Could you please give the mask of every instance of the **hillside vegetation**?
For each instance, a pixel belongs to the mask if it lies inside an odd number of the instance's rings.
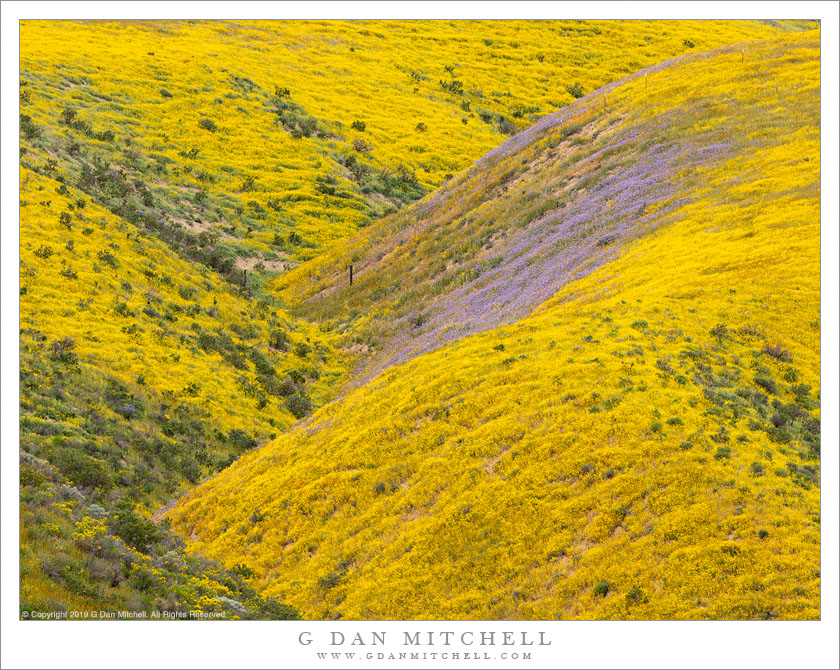
[[[485,456],[458,454],[456,445],[481,444],[498,425],[500,450],[524,416],[523,443],[551,446],[529,425],[541,411],[521,400],[553,402],[538,366],[583,388],[595,378],[576,372],[586,345],[599,367],[613,360],[600,342],[573,343],[592,298],[596,309],[634,316],[630,331],[610,327],[611,337],[635,336],[644,350],[694,363],[702,383],[684,369],[670,403],[711,392],[720,409],[702,395],[681,429],[697,447],[679,462],[702,457],[711,410],[733,448],[713,463],[724,474],[770,440],[774,457],[760,473],[787,471],[777,491],[790,491],[792,539],[808,544],[819,479],[818,315],[812,315],[818,159],[814,32],[772,43],[756,41],[814,28],[813,22],[384,22],[22,21],[20,67],[20,376],[21,610],[198,610],[242,618],[317,616],[445,616],[438,604],[361,606],[379,546],[397,533],[400,512],[440,485],[440,506],[412,512],[421,523],[401,539],[413,544],[415,530],[444,522],[461,489],[450,485]],[[692,287],[697,269],[713,273],[698,296],[618,264],[658,239],[666,268],[684,247],[699,266],[678,264]],[[794,250],[801,243],[799,273],[773,261],[778,283],[751,264],[724,295],[710,288],[748,252],[758,264]],[[717,212],[708,229],[727,228],[730,258],[705,266],[694,250],[721,242],[686,224],[705,206]],[[654,386],[649,355],[633,349],[633,375],[621,375],[622,388],[642,408]],[[562,392],[564,412],[611,412],[624,395],[600,393],[598,402],[571,388]],[[662,345],[655,315],[668,295],[691,300],[662,313],[692,323]],[[817,581],[801,572],[802,589],[782,616],[812,616]],[[350,507],[371,518],[369,549],[354,544]],[[261,469],[253,482],[240,479],[274,452],[290,470]],[[423,550],[412,558],[446,568],[454,585],[462,569]],[[474,422],[447,422],[462,389]],[[174,501],[219,472],[185,505],[166,516]],[[745,419],[758,427],[743,445],[733,441]],[[458,456],[428,479],[424,473],[454,448]],[[334,508],[322,526],[307,517],[321,504]],[[524,578],[519,554],[506,571],[510,584]],[[496,603],[500,617],[520,611],[517,598]],[[280,554],[272,545],[280,524],[289,524]],[[699,52],[725,44],[739,44],[711,59]],[[620,467],[656,467],[627,454]],[[249,540],[220,532],[241,522]],[[497,574],[483,588],[503,592],[505,580]],[[639,441],[639,410],[625,429]],[[568,419],[562,413],[545,424],[549,433]],[[347,287],[347,265],[353,263],[358,281]],[[610,85],[644,66],[644,76]],[[463,616],[478,616],[480,607],[462,605]],[[780,240],[767,232],[789,224]],[[817,544],[800,552],[805,566]],[[487,496],[483,483],[467,497]],[[408,431],[403,414],[421,423]]]
[[[424,196],[518,130],[599,87],[637,69],[679,55],[729,43],[757,40],[803,26],[795,22],[650,21],[642,22],[358,22],[342,21],[224,22],[172,21],[76,22],[24,21],[21,26],[21,107],[26,166],[80,188],[113,213],[160,238],[185,258],[201,262],[237,282],[243,270],[270,275],[297,265],[380,217]]]
[[[161,546],[148,514],[205,477],[226,467],[242,453],[277,435],[325,400],[344,369],[343,356],[327,345],[318,329],[213,278],[209,270],[176,258],[162,243],[148,238],[136,227],[106,211],[64,183],[23,169],[21,174],[20,351],[21,412],[22,556],[25,567],[23,606],[50,611],[43,594],[61,590],[58,585],[75,584],[66,599],[53,595],[54,601],[79,607],[79,594],[124,608],[152,607],[147,593],[171,596],[171,584],[156,582],[134,593],[124,588],[102,595],[93,584],[98,580],[116,588],[132,571],[137,555],[122,569],[116,548],[104,561],[101,548],[75,534],[96,530],[97,541],[114,544],[103,519],[108,517],[112,533],[138,548],[147,561],[173,550],[173,535]],[[181,594],[175,603],[197,608],[197,597]],[[116,521],[119,514],[128,514],[133,522],[127,526]],[[175,578],[183,566],[176,561],[168,577]],[[198,577],[205,576],[201,567],[191,567]],[[49,586],[44,571],[57,583]],[[232,594],[217,584],[225,598]]]
[[[291,274],[278,288],[310,300],[302,310],[340,338],[371,348],[370,379],[188,493],[168,515],[195,551],[253,572],[248,582],[256,591],[289,603],[309,618],[479,619],[584,618],[814,619],[820,616],[819,32],[812,32],[682,59],[581,100],[492,152],[442,190]],[[359,282],[345,285],[344,264],[359,264]]]

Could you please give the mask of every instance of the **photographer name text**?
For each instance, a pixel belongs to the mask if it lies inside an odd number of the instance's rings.
[[[428,646],[450,646],[454,645],[467,646],[549,646],[553,643],[548,639],[545,632],[483,631],[479,632],[431,631],[416,632],[403,631],[398,637],[398,642],[403,646],[409,647]],[[345,633],[331,630],[325,637],[314,638],[312,632],[304,631],[298,637],[299,644],[305,646],[313,644],[320,645],[327,644],[332,647],[384,646],[394,643],[393,639],[387,640],[387,632]]]

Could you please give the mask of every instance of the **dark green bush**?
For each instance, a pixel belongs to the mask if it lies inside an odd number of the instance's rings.
[[[300,620],[301,616],[295,608],[270,597],[264,600],[260,605],[258,610],[260,619],[277,620]]]
[[[710,330],[710,335],[720,340],[726,336],[728,332],[727,327],[723,324],[718,324]]]
[[[312,347],[308,344],[304,342],[300,342],[295,345],[293,350],[296,355],[302,358],[306,357],[312,351]]]
[[[409,318],[409,323],[412,328],[419,328],[425,324],[428,320],[428,315],[421,313],[413,315]]]
[[[229,431],[228,438],[229,441],[238,447],[245,450],[255,448],[258,444],[256,439],[243,430],[234,428]]]
[[[627,594],[626,599],[629,603],[633,603],[646,602],[647,600],[642,590],[637,586],[633,586]]]
[[[731,458],[731,448],[727,446],[720,446],[714,455],[714,458],[720,460],[726,458]]]
[[[753,379],[757,385],[765,390],[769,393],[774,394],[774,395],[778,393],[777,385],[773,379],[768,377],[762,376],[757,376]]]
[[[610,589],[610,584],[606,581],[601,581],[593,587],[593,592],[596,596],[600,596],[605,597]]]
[[[77,448],[65,447],[58,450],[52,459],[66,477],[78,486],[106,490],[112,487],[112,481],[102,462],[85,454]]]
[[[60,340],[53,341],[50,345],[50,354],[53,359],[65,364],[74,364],[78,362],[78,358],[74,351],[76,343],[73,338],[68,336]]]
[[[323,577],[319,578],[318,583],[320,588],[325,591],[332,588],[338,584],[342,576],[343,575],[339,573],[333,572]]]
[[[575,84],[571,85],[566,85],[567,92],[575,98],[578,99],[584,96],[584,92],[582,87],[580,83],[576,82]]]
[[[269,338],[269,346],[274,349],[281,351],[287,351],[288,347],[288,336],[286,332],[280,329],[275,329],[271,331]]]
[[[38,249],[33,252],[35,256],[41,258],[45,260],[54,254],[53,250],[50,246],[46,245],[41,245]]]
[[[106,250],[100,250],[96,253],[98,258],[101,262],[105,263],[111,267],[114,268],[118,267],[117,260],[113,253]]]
[[[312,404],[310,398],[304,394],[299,392],[288,397],[286,401],[286,406],[293,416],[298,419],[302,418],[311,412],[312,408]]]
[[[28,140],[32,140],[38,137],[41,133],[41,131],[32,120],[31,116],[24,114],[20,114],[19,118],[20,122],[20,129],[24,136]]]
[[[442,90],[451,93],[455,95],[463,95],[464,90],[463,87],[463,82],[459,80],[454,79],[450,81],[445,81],[441,80],[439,83]]]
[[[198,125],[203,129],[207,130],[211,132],[217,132],[217,127],[215,123],[212,119],[207,118],[203,118],[199,120]]]

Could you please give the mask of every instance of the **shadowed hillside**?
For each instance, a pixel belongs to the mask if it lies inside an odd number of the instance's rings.
[[[285,290],[311,299],[305,310],[354,344],[371,348],[373,378],[186,495],[168,516],[196,550],[254,571],[250,584],[316,618],[641,618],[819,618],[819,34],[811,33],[717,52],[668,64],[594,94],[494,151],[443,190],[289,276]],[[344,265],[357,264],[359,280],[352,288],[343,285]]]

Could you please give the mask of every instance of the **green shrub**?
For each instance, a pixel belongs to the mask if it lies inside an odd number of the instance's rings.
[[[38,486],[46,481],[46,476],[40,471],[33,468],[26,464],[21,464],[20,469],[20,486]]]
[[[275,329],[271,331],[269,338],[269,346],[274,349],[281,351],[287,351],[288,347],[288,334],[284,331],[279,329]]]
[[[78,358],[74,351],[76,344],[75,340],[69,336],[59,340],[53,341],[50,345],[50,354],[53,359],[65,364],[74,364],[78,362]]]
[[[727,327],[723,324],[718,324],[710,330],[710,335],[711,335],[719,340],[723,339],[728,333]]]
[[[647,599],[644,594],[642,590],[637,586],[633,586],[627,594],[626,599],[628,603],[632,603],[647,602]]]
[[[333,572],[323,577],[319,578],[318,583],[320,588],[325,591],[332,588],[338,584],[343,574]]]
[[[106,250],[100,250],[97,252],[97,256],[100,261],[108,265],[113,268],[117,268],[118,266],[116,258],[112,253]]]
[[[35,256],[41,258],[45,260],[52,256],[54,252],[50,246],[42,245],[37,249],[33,252]]]
[[[65,447],[57,451],[52,459],[66,477],[78,486],[108,490],[112,485],[112,481],[102,462],[85,454],[77,448]]]
[[[244,578],[251,578],[255,576],[254,571],[243,563],[239,563],[235,565],[230,569],[232,573]]]
[[[310,345],[303,342],[300,342],[295,345],[293,350],[296,355],[302,358],[304,358],[312,351],[312,347]]]
[[[463,95],[463,82],[459,80],[443,81],[442,79],[439,83],[442,90],[457,95]]]
[[[364,132],[366,128],[366,123],[360,120],[356,120],[352,122],[351,127],[353,129],[362,132]]]
[[[117,503],[109,518],[108,523],[112,531],[132,547],[144,553],[148,553],[153,545],[160,540],[158,528],[153,522],[142,517],[135,512],[132,503],[124,498]]]
[[[584,92],[582,87],[580,83],[576,82],[575,84],[571,85],[566,85],[567,92],[575,98],[578,99],[584,96]]]
[[[260,352],[256,349],[249,349],[249,355],[255,366],[255,369],[258,375],[272,376],[276,374],[274,368],[268,358],[267,358]]]
[[[256,439],[243,430],[234,428],[229,431],[228,438],[229,441],[241,449],[246,450],[251,449],[259,445]]]
[[[710,436],[711,440],[719,444],[724,444],[729,442],[730,438],[729,433],[725,426],[722,423],[719,427],[718,431]]]
[[[293,607],[281,602],[274,598],[269,597],[260,603],[258,609],[259,618],[270,620],[301,620],[300,613]]]
[[[811,388],[809,385],[801,384],[796,384],[791,387],[791,391],[799,398],[805,398],[810,394]]]
[[[41,131],[32,120],[31,116],[24,114],[20,114],[19,118],[20,122],[20,129],[24,136],[28,140],[32,140],[38,137],[41,133]]]
[[[600,596],[605,597],[610,589],[610,584],[606,581],[601,581],[593,587],[593,592],[596,596]]]
[[[301,419],[312,411],[312,403],[308,396],[302,393],[295,393],[287,398],[286,403],[286,407],[296,419]]]
[[[714,454],[714,458],[718,460],[731,457],[731,448],[727,446],[720,446]]]
[[[207,130],[211,132],[217,132],[217,127],[215,123],[212,119],[207,118],[203,118],[199,120],[198,125],[203,129]]]

